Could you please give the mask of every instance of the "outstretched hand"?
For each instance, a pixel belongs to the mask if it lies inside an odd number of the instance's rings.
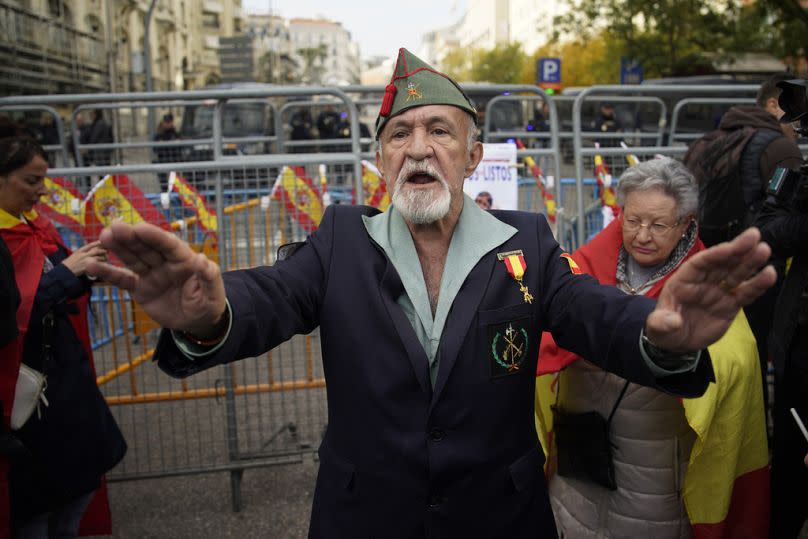
[[[645,334],[656,347],[673,352],[690,352],[702,349],[722,337],[742,307],[752,302],[776,282],[776,273],[771,264],[760,270],[770,257],[771,251],[768,245],[760,241],[760,233],[755,227],[745,231],[733,240],[702,251],[684,262],[670,277],[661,291],[656,308],[646,319]]]
[[[203,338],[216,332],[217,323],[221,320],[226,308],[224,286],[219,266],[200,253],[195,253],[190,246],[169,232],[151,224],[139,223],[133,226],[118,221],[101,232],[100,241],[103,247],[116,254],[126,267],[118,267],[96,260],[90,261],[87,268],[88,272],[129,291],[147,314],[164,327],[186,331]]]

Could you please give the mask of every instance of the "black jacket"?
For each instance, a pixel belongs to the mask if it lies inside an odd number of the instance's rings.
[[[699,395],[706,389],[711,372],[709,360],[700,363],[698,372],[658,381],[639,355],[639,333],[655,302],[647,298],[628,296],[613,287],[601,286],[590,276],[573,275],[543,216],[521,212],[493,211],[492,215],[519,230],[512,238],[484,255],[470,272],[455,297],[441,337],[438,375],[432,388],[427,356],[397,299],[404,291],[402,280],[385,253],[368,235],[361,217],[379,212],[371,207],[329,206],[318,229],[293,255],[276,265],[225,273],[225,284],[235,323],[223,347],[210,357],[193,361],[184,357],[164,331],[155,354],[161,367],[174,376],[184,376],[221,363],[261,354],[297,334],[306,334],[319,326],[330,419],[320,449],[320,468],[313,501],[310,536],[333,538],[501,537],[518,538],[555,537],[556,532],[543,472],[544,453],[538,442],[534,421],[535,375],[541,331],[550,331],[561,345],[622,376],[642,384],[690,395]],[[527,266],[523,281],[535,297],[530,305],[496,253],[522,249]],[[519,342],[521,363],[514,368],[504,364],[497,343],[504,345],[505,334]]]
[[[23,362],[32,367],[45,370],[48,383],[45,394],[50,404],[43,408],[41,418],[36,412],[16,434],[27,450],[27,454],[12,461],[9,476],[12,518],[23,520],[57,507],[98,487],[103,474],[120,461],[126,450],[126,443],[98,387],[86,353],[69,319],[76,306],[65,301],[89,293],[89,281],[76,276],[60,262],[67,256],[62,248],[48,258],[55,264],[53,269],[42,275],[36,294],[23,350]],[[54,326],[49,339],[43,329],[43,316],[50,311],[54,317]],[[53,346],[51,358],[43,362],[43,340],[49,340]]]
[[[731,130],[750,127],[775,133],[776,137],[771,139],[765,147],[755,151],[752,147],[755,143],[754,137],[744,152],[745,156],[752,153],[760,155],[757,167],[756,174],[749,175],[745,173],[744,178],[754,177],[758,180],[752,184],[748,181],[743,182],[745,198],[747,205],[764,198],[765,188],[777,167],[798,168],[802,160],[801,152],[795,141],[785,135],[777,119],[767,111],[757,106],[736,106],[729,109],[722,118],[718,129]]]

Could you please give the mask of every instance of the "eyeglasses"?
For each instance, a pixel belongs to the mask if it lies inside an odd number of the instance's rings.
[[[632,218],[623,218],[623,227],[627,232],[638,233],[641,228],[646,228],[649,234],[653,237],[663,237],[669,233],[674,228],[679,225],[679,221],[678,221],[672,225],[668,225],[663,223],[653,223],[649,224],[643,223],[638,219]]]

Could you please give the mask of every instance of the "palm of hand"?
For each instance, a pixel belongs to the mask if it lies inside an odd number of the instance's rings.
[[[652,339],[658,346],[671,350],[701,349],[712,343],[725,333],[737,313],[740,306],[734,297],[708,282],[687,282],[671,279],[661,294],[657,307],[664,315],[666,311],[678,314],[681,318],[681,325],[678,330],[663,337],[658,336]]]
[[[199,322],[209,320],[220,313],[214,312],[217,307],[215,299],[206,294],[199,275],[194,272],[189,261],[166,263],[165,267],[153,269],[146,274],[140,275],[133,297],[155,321],[165,327],[175,328],[181,321],[183,326],[193,327]]]

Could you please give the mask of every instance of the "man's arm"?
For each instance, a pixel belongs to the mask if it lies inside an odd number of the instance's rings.
[[[646,365],[637,372],[640,331],[644,331],[653,347],[673,355],[700,351],[722,336],[734,319],[741,307],[751,302],[775,282],[776,275],[772,267],[760,269],[768,259],[771,250],[759,241],[759,231],[751,228],[732,241],[701,252],[686,261],[670,277],[663,288],[656,306],[649,299],[626,296],[613,288],[611,292],[594,287],[594,279],[573,275],[558,262],[559,249],[553,241],[553,251],[545,260],[545,289],[548,294],[546,310],[550,328],[559,344],[594,362],[609,371],[641,384],[657,387],[676,378],[693,379],[688,373],[660,378],[654,377]],[[708,367],[701,358],[694,372],[703,374]]]
[[[167,365],[194,364],[194,372],[214,364],[259,354],[297,333],[311,331],[318,323],[317,318],[331,252],[331,225],[335,212],[328,208],[320,228],[288,262],[272,267],[262,267],[230,273],[224,278],[218,266],[203,255],[192,251],[188,245],[169,232],[145,223],[132,226],[117,222],[102,232],[101,243],[115,253],[126,266],[122,268],[94,260],[88,268],[89,272],[129,291],[147,314],[163,327],[181,332],[191,340],[209,343],[223,338],[224,342],[220,348],[202,361],[194,362],[176,347],[170,332],[164,332],[160,340],[157,355],[165,354]],[[226,336],[220,334],[230,301],[232,324]],[[183,375],[178,366],[175,375]]]
[[[759,227],[763,240],[771,246],[774,256],[779,259],[784,259],[800,253],[808,252],[808,214],[799,212],[789,205],[785,204],[770,196],[764,204],[755,221],[755,226]]]
[[[699,396],[713,377],[709,357],[703,354],[697,361],[676,355],[681,361],[675,365],[666,361],[668,356],[659,362],[642,347],[641,336],[645,321],[655,306],[655,301],[644,296],[629,296],[613,286],[600,285],[593,277],[585,274],[572,275],[568,263],[561,258],[562,251],[549,233],[539,230],[542,246],[549,245],[548,255],[544,257],[544,292],[542,296],[544,312],[541,316],[558,344],[604,369],[639,384],[686,396]]]

